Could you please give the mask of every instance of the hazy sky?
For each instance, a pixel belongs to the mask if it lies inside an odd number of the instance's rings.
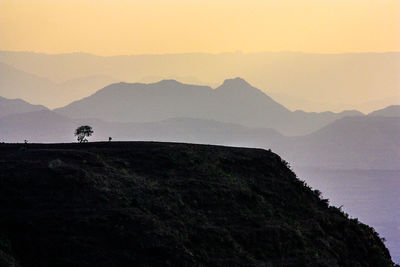
[[[0,50],[20,50],[53,53],[58,53],[82,51],[102,55],[158,53],[209,52],[215,53],[240,50],[245,52],[266,51],[293,51],[335,53],[343,52],[392,51],[400,51],[400,0],[170,0],[0,0]]]

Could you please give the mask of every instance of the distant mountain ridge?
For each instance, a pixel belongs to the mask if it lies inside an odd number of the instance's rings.
[[[292,110],[321,111],[328,110],[339,111],[347,109],[356,109],[366,113],[388,105],[400,104],[400,77],[398,73],[400,66],[400,52],[371,53],[318,54],[294,52],[227,53],[214,54],[200,53],[154,55],[126,55],[105,57],[81,53],[51,55],[38,53],[22,52],[0,51],[0,61],[22,71],[40,76],[59,83],[76,78],[103,75],[115,78],[114,82],[120,81],[133,82],[139,81],[154,82],[161,79],[171,78],[180,80],[180,77],[192,77],[183,81],[196,84],[200,81],[213,86],[228,77],[240,76],[265,92],[279,92],[292,98],[301,98],[313,103],[313,105],[301,104],[297,101],[293,106],[290,101],[277,98],[279,102]],[[73,99],[80,99],[88,94]],[[144,79],[150,76],[154,78]],[[379,103],[373,103],[379,99]],[[16,97],[25,98],[21,95]]]
[[[367,115],[369,116],[377,116],[394,117],[400,117],[400,105],[392,105],[385,108],[378,110],[372,112]]]
[[[225,80],[222,85],[213,90],[211,87],[182,84],[174,80],[165,80],[155,83],[148,84],[136,83],[132,84],[126,83],[119,83],[110,85],[83,99],[74,102],[62,108],[54,109],[58,113],[73,118],[97,118],[112,122],[154,122],[179,117],[184,117],[215,120],[222,122],[239,124],[247,127],[272,128],[286,135],[302,135],[310,133],[341,117],[352,115],[364,115],[356,111],[337,113],[328,112],[324,113],[310,113],[298,111],[292,112],[268,96],[260,90],[252,86],[243,79],[239,78]]]
[[[127,123],[107,122],[97,119],[71,119],[51,111],[47,110],[20,114],[15,114],[0,118],[0,141],[11,142],[21,142],[25,139],[31,142],[71,142],[76,141],[73,135],[74,129],[81,125],[88,124],[92,126],[95,131],[90,140],[97,141],[106,141],[110,135],[115,141],[128,141],[132,140],[147,141],[160,141],[193,143],[249,147],[268,148],[280,154],[295,167],[317,167],[344,169],[379,169],[396,170],[400,169],[400,117],[375,117],[365,116],[347,117],[337,120],[320,130],[306,136],[290,137],[283,136],[273,129],[257,128],[252,128],[230,123],[223,123],[212,120],[185,118],[175,118],[158,122],[144,123]]]
[[[11,99],[5,98],[0,96],[0,117],[3,117],[11,114],[22,113],[42,110],[46,110],[48,109],[44,106],[40,105],[33,105],[21,99]]]
[[[22,98],[26,101],[36,104],[45,104],[43,100],[49,95],[52,94],[51,89],[55,87],[55,83],[46,78],[42,77],[22,71],[6,64],[0,63],[0,96],[8,98]]]
[[[41,104],[51,108],[56,107],[63,106],[75,100],[94,93],[99,88],[101,88],[108,84],[115,82],[116,80],[110,77],[102,75],[97,75],[85,77],[80,77],[58,83],[44,77],[22,71],[14,67],[0,62],[0,96],[10,98],[22,98],[26,101],[36,104]]]
[[[357,117],[347,117],[339,119],[319,130],[309,135],[298,137],[290,142],[281,145],[280,150],[287,160],[296,166],[302,166],[337,169],[389,169],[396,170],[400,169],[400,117],[384,117],[361,116]]]

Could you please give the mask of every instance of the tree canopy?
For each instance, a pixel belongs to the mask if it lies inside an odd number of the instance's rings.
[[[86,142],[88,142],[87,137],[91,136],[93,133],[94,132],[91,126],[87,125],[84,125],[79,127],[75,130],[75,134],[73,135],[77,136],[77,139],[79,143]]]

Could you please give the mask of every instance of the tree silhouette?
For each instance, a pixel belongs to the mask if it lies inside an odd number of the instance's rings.
[[[73,135],[77,136],[77,139],[79,143],[85,142],[89,142],[88,141],[86,137],[88,137],[92,135],[94,131],[93,131],[91,126],[87,125],[84,125],[79,127],[75,130],[75,134]]]

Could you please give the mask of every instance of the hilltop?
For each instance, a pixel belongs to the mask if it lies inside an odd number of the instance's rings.
[[[329,206],[327,200],[320,199],[318,191],[313,191],[288,168],[288,164],[277,155],[265,150],[189,144],[144,142],[65,144],[0,144],[0,265],[23,266],[379,266],[393,266],[388,250],[374,230],[355,219],[350,219],[337,208]]]
[[[150,123],[127,123],[109,122],[98,119],[72,119],[48,110],[39,111],[20,114],[13,114],[0,118],[1,131],[0,136],[0,142],[22,142],[27,139],[29,143],[49,143],[72,142],[76,140],[73,135],[74,129],[81,125],[92,125],[94,132],[91,141],[105,141],[110,136],[116,141],[127,141],[131,140],[146,141],[179,142],[233,146],[260,148],[270,148],[291,162],[294,167],[318,167],[349,169],[377,169],[398,170],[400,159],[400,117],[364,116],[345,117],[334,121],[325,127],[306,136],[288,137],[282,135],[274,129],[246,127],[236,123],[225,123],[213,120],[186,118],[176,118]]]

